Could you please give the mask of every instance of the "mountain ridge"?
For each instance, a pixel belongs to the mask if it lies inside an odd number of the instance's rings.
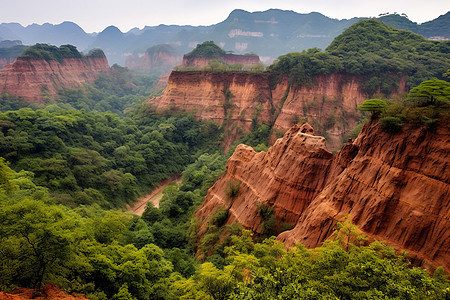
[[[294,51],[299,51],[315,47],[324,48],[328,46],[331,41],[345,29],[362,18],[356,17],[349,19],[332,19],[318,12],[313,12],[305,14],[278,9],[273,9],[257,12],[250,12],[240,9],[234,9],[225,20],[209,26],[171,25],[146,26],[142,29],[134,28],[126,32],[121,32],[117,27],[115,38],[112,42],[104,37],[109,26],[99,33],[86,33],[79,25],[68,21],[54,25],[48,23],[23,26],[18,23],[0,23],[0,35],[5,39],[21,40],[25,44],[46,43],[58,45],[67,44],[73,44],[82,50],[88,50],[92,48],[102,48],[112,64],[117,63],[124,65],[128,53],[144,53],[149,47],[161,44],[170,44],[175,47],[179,55],[185,54],[194,48],[196,44],[209,40],[213,40],[227,51],[233,51],[239,54],[250,52],[255,52],[267,63],[280,55]],[[409,29],[426,37],[437,37],[441,39],[450,39],[450,26],[446,26],[450,21],[450,13],[448,12],[435,19],[421,24],[415,23],[400,15],[383,16],[379,18],[388,25],[397,26],[401,29]]]

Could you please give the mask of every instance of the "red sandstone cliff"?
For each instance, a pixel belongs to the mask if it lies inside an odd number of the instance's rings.
[[[238,137],[240,133],[249,131],[253,120],[257,117],[259,123],[273,124],[275,129],[286,130],[301,119],[306,120],[313,124],[315,128],[328,135],[327,146],[331,149],[336,149],[341,145],[343,137],[355,126],[359,113],[357,106],[367,99],[368,95],[361,90],[362,83],[358,77],[340,74],[325,75],[316,77],[311,85],[291,89],[286,79],[274,87],[270,86],[270,79],[268,73],[222,72],[211,72],[189,71],[181,72],[173,71],[170,76],[168,85],[162,96],[148,100],[160,111],[173,107],[178,107],[188,111],[194,110],[197,117],[203,119],[212,120],[220,124],[226,121],[227,136]],[[392,91],[396,93],[405,92],[405,83],[403,79],[397,91]],[[232,95],[227,105],[224,91],[230,90]]]
[[[110,70],[106,57],[86,57],[85,59],[71,58],[64,59],[61,63],[54,60],[48,61],[41,59],[17,59],[14,63],[7,65],[0,70],[0,93],[6,93],[20,97],[29,102],[44,103],[44,96],[54,100],[58,89],[63,87],[74,88],[84,83],[93,84],[101,72],[109,72]]]
[[[442,265],[446,270],[450,270],[450,174],[449,170],[450,136],[448,121],[433,132],[420,128],[407,127],[395,135],[384,133],[376,121],[365,125],[358,138],[353,143],[348,143],[335,155],[327,151],[322,137],[314,136],[310,125],[294,126],[266,152],[255,153],[251,147],[240,145],[227,163],[227,170],[209,191],[203,204],[196,214],[202,223],[200,236],[205,232],[207,222],[212,212],[221,207],[229,208],[229,215],[226,224],[241,223],[244,227],[260,233],[262,220],[255,202],[273,207],[278,231],[284,223],[296,225],[293,229],[279,234],[278,240],[286,242],[288,246],[298,242],[310,247],[317,247],[334,231],[337,220],[350,214],[352,221],[368,236],[389,243],[397,249],[406,250],[422,264],[430,262],[437,266]],[[231,199],[226,191],[230,182],[241,182],[237,196]]]
[[[165,52],[156,52],[151,54],[147,52],[143,54],[134,54],[127,57],[126,63],[126,67],[134,71],[151,73],[152,72],[161,74],[166,73],[182,62],[182,57],[178,55]]]

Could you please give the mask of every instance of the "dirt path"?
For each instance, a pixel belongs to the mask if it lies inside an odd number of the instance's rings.
[[[166,186],[176,182],[177,183],[181,183],[181,175],[176,175],[171,178],[160,182],[158,186],[150,193],[145,195],[140,198],[131,206],[127,205],[127,210],[137,215],[141,216],[145,209],[147,202],[152,202],[155,207],[159,207],[159,202],[162,197],[162,191]]]

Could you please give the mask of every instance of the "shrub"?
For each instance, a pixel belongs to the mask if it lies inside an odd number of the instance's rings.
[[[357,107],[362,111],[378,112],[378,113],[384,110],[387,105],[386,102],[380,99],[369,99],[364,102],[364,103]]]
[[[227,182],[228,188],[225,189],[225,193],[227,194],[230,199],[234,199],[237,195],[239,191],[240,187],[241,181],[229,181]]]
[[[398,132],[402,128],[403,124],[401,119],[397,117],[387,116],[382,118],[381,118],[380,122],[383,129],[384,130],[387,132],[394,133]]]
[[[228,217],[228,209],[224,208],[218,210],[215,214],[211,216],[210,223],[217,226],[218,227],[222,227],[225,223]]]

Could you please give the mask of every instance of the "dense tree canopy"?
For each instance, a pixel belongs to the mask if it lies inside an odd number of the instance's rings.
[[[33,110],[28,108],[0,113],[0,154],[11,162],[14,169],[32,171],[38,184],[48,187],[53,193],[58,193],[62,202],[69,205],[97,203],[104,207],[120,207],[134,200],[138,194],[155,185],[163,179],[181,172],[186,165],[191,162],[197,154],[210,148],[217,149],[219,132],[215,124],[203,124],[194,120],[192,116],[159,116],[149,110],[143,111],[145,107],[135,113],[132,118],[121,118],[111,113],[101,113],[71,110],[66,110],[53,105],[43,109]]]
[[[375,94],[378,90],[389,95],[399,82],[401,77],[406,74],[408,86],[413,87],[425,80],[435,77],[442,79],[442,74],[447,70],[450,63],[450,41],[430,41],[421,36],[405,30],[398,30],[387,26],[375,19],[359,21],[347,29],[340,35],[322,52],[317,49],[311,49],[298,53],[290,53],[279,57],[275,63],[269,67],[275,80],[279,80],[280,76],[288,75],[291,82],[297,85],[309,84],[312,77],[319,74],[342,73],[354,74],[363,77],[365,82],[364,90],[369,94]]]
[[[38,43],[25,49],[24,52],[17,58],[28,59],[44,59],[48,61],[52,60],[61,61],[66,58],[82,58],[85,56],[80,52],[79,52],[75,46],[71,45],[63,45],[59,47],[47,44]],[[96,49],[90,52],[87,56],[91,55],[94,57],[106,57],[101,49]]]

